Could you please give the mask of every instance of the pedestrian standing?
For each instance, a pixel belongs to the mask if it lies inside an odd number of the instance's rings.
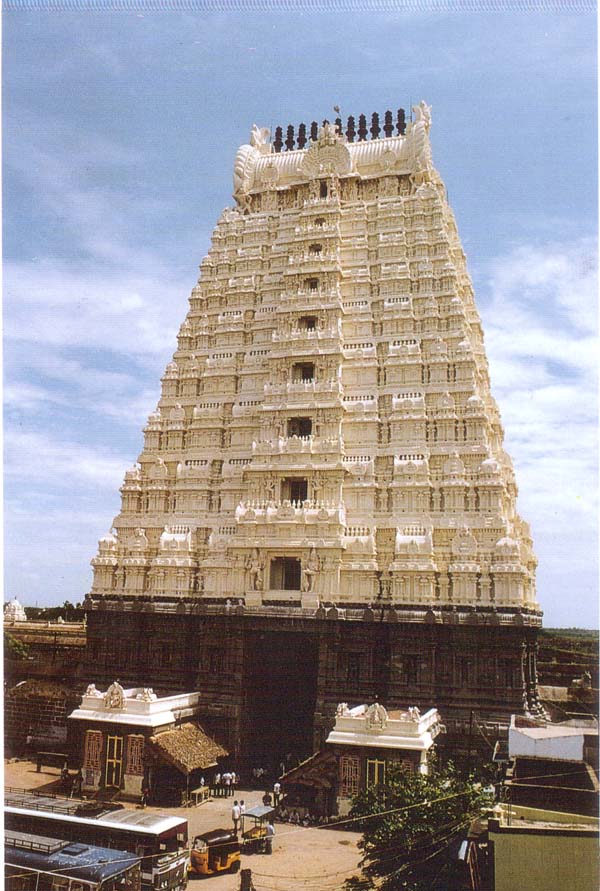
[[[273,786],[274,806],[277,807],[279,803],[281,790],[281,786],[279,782],[280,781],[276,781]]]
[[[273,824],[269,821],[266,828],[265,849],[265,854],[272,854],[273,846],[273,841],[275,833]]]
[[[231,772],[226,772],[223,776],[223,781],[225,789],[224,791],[225,797],[229,797],[232,791],[231,786]]]
[[[245,801],[241,800],[239,805],[240,809],[240,822],[241,830],[243,833],[244,829],[244,816],[246,809]]]
[[[240,820],[241,813],[239,805],[237,799],[233,805],[231,813],[234,831],[237,836],[238,831],[238,827]]]
[[[215,790],[215,797],[219,797],[221,794],[221,775],[222,774],[218,773],[215,776],[214,780]]]

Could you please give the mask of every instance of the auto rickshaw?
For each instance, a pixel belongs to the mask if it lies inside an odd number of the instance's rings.
[[[275,813],[275,809],[271,806],[259,805],[245,811],[243,817],[245,826],[250,822],[252,824],[250,828],[244,830],[242,834],[244,853],[265,853],[267,850],[267,825]]]
[[[208,876],[227,871],[234,873],[239,871],[241,865],[240,852],[240,844],[235,832],[225,829],[215,829],[195,837],[190,852],[190,864],[187,872],[192,876]]]

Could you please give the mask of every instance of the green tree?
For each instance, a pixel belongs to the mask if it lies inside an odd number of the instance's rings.
[[[28,646],[16,638],[9,632],[5,630],[4,633],[4,650],[6,655],[10,658],[21,660],[27,659],[29,655],[29,650]]]
[[[429,775],[413,774],[400,767],[389,769],[385,784],[372,787],[359,794],[354,800],[350,816],[357,818],[356,829],[364,833],[359,845],[364,855],[361,864],[363,875],[346,882],[347,891],[365,891],[374,887],[386,891],[454,891],[458,887],[456,875],[455,842],[460,839],[471,821],[488,800],[479,783],[460,777],[452,765],[440,767],[434,764]]]

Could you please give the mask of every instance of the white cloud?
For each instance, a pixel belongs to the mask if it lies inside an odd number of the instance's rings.
[[[116,491],[122,480],[124,471],[133,461],[119,456],[104,454],[66,438],[58,439],[46,434],[14,429],[5,431],[4,441],[6,456],[5,470],[7,482],[22,481],[29,490],[40,484],[45,488],[61,489],[65,493],[73,494],[73,487],[91,485],[109,488]]]
[[[541,246],[519,246],[491,263],[489,278],[490,302],[482,312],[492,389],[498,401],[506,433],[506,448],[513,459],[520,491],[520,511],[532,526],[540,564],[540,594],[544,602],[544,591],[552,601],[551,610],[557,607],[559,590],[557,562],[574,567],[574,578],[587,576],[587,588],[593,588],[590,578],[597,552],[597,411],[596,384],[598,353],[596,322],[597,295],[595,243],[590,238],[564,243],[551,243]]]
[[[144,274],[135,274],[126,266],[117,273],[110,274],[93,264],[83,274],[57,261],[42,260],[36,263],[9,261],[5,264],[5,293],[6,297],[5,336],[11,340],[29,345],[37,351],[60,347],[98,349],[141,358],[149,355],[165,357],[173,351],[176,331],[187,310],[187,298],[191,287],[173,279],[158,261]]]

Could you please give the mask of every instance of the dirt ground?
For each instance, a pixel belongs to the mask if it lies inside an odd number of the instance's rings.
[[[360,834],[333,829],[297,827],[287,824],[275,823],[275,836],[272,855],[242,855],[242,869],[251,868],[255,891],[337,891],[341,889],[346,878],[359,873],[360,852],[357,847]],[[197,807],[185,808],[147,808],[188,818],[190,840],[195,835],[212,829],[232,827],[231,810],[233,799],[217,798]],[[5,761],[5,785],[20,788],[43,788],[48,791],[59,791],[59,769],[44,766],[39,774],[33,761]],[[200,891],[199,884],[208,881],[210,886],[202,891],[239,891],[240,876],[227,874],[204,879],[191,879],[188,891]],[[261,804],[261,791],[237,789],[236,798],[244,800],[247,808]],[[125,807],[136,807],[124,802]]]

